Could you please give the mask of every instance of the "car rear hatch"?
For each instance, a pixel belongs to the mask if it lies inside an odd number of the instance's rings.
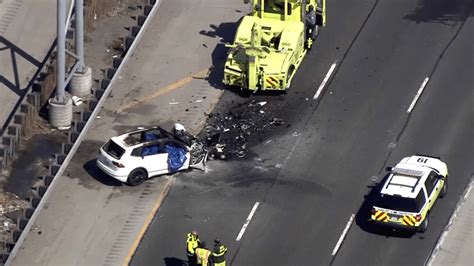
[[[113,170],[117,170],[119,168],[123,168],[124,166],[120,161],[120,160],[125,152],[125,150],[122,146],[117,143],[121,143],[113,138],[110,140],[101,147],[99,156],[98,157],[98,161],[107,167]]]
[[[421,220],[420,210],[422,206],[413,198],[407,198],[396,196],[381,194],[373,207],[372,212],[371,219],[378,222],[389,223],[393,223],[405,226],[417,226]]]

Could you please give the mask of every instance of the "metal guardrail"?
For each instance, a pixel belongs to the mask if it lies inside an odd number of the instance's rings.
[[[76,140],[56,173],[54,177],[34,211],[33,213],[10,253],[5,265],[11,265],[12,261],[16,255],[44,206],[47,200],[72,159],[87,132],[91,126],[94,120],[111,91],[114,84],[118,78],[118,75],[133,53],[139,41],[142,37],[151,20],[157,11],[161,3],[161,0],[150,0],[151,9],[149,12],[145,11],[146,17],[144,21],[137,21],[141,26],[135,37],[127,37],[125,42],[130,41],[130,38],[134,38],[125,54],[125,55],[110,81],[104,91],[95,107],[89,117],[80,134],[78,135]]]

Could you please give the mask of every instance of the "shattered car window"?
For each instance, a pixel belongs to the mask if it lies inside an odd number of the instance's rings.
[[[153,144],[155,145],[151,145],[143,147],[142,154],[142,156],[146,156],[155,155],[159,153],[160,153],[160,151],[159,144]]]
[[[124,154],[125,150],[112,140],[109,140],[103,147],[104,151],[108,152],[106,153],[108,154],[116,159],[120,159],[123,154]]]

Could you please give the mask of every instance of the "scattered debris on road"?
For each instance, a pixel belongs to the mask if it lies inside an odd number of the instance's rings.
[[[198,138],[207,148],[210,152],[210,159],[220,159],[224,160],[242,158],[248,154],[248,143],[257,140],[269,130],[284,124],[283,120],[276,117],[272,117],[271,113],[265,109],[267,104],[267,101],[257,102],[253,100],[249,102],[235,106],[225,113],[218,113],[210,114],[205,127]]]

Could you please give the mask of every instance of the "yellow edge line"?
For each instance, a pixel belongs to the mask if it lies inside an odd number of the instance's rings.
[[[173,178],[169,179],[167,183],[166,182],[165,187],[155,202],[153,206],[152,210],[148,215],[145,221],[133,243],[122,265],[124,266],[128,266],[129,265],[133,255],[134,255],[143,237],[150,225],[157,212],[161,205],[163,201],[163,200],[168,193],[171,186],[174,180],[174,176]]]
[[[170,92],[176,89],[180,88],[189,83],[194,79],[197,78],[205,78],[210,70],[211,69],[207,68],[205,69],[200,71],[166,86],[162,89],[158,89],[156,92],[133,101],[119,108],[118,108],[117,112],[122,112],[126,110],[148,101],[152,99]]]

